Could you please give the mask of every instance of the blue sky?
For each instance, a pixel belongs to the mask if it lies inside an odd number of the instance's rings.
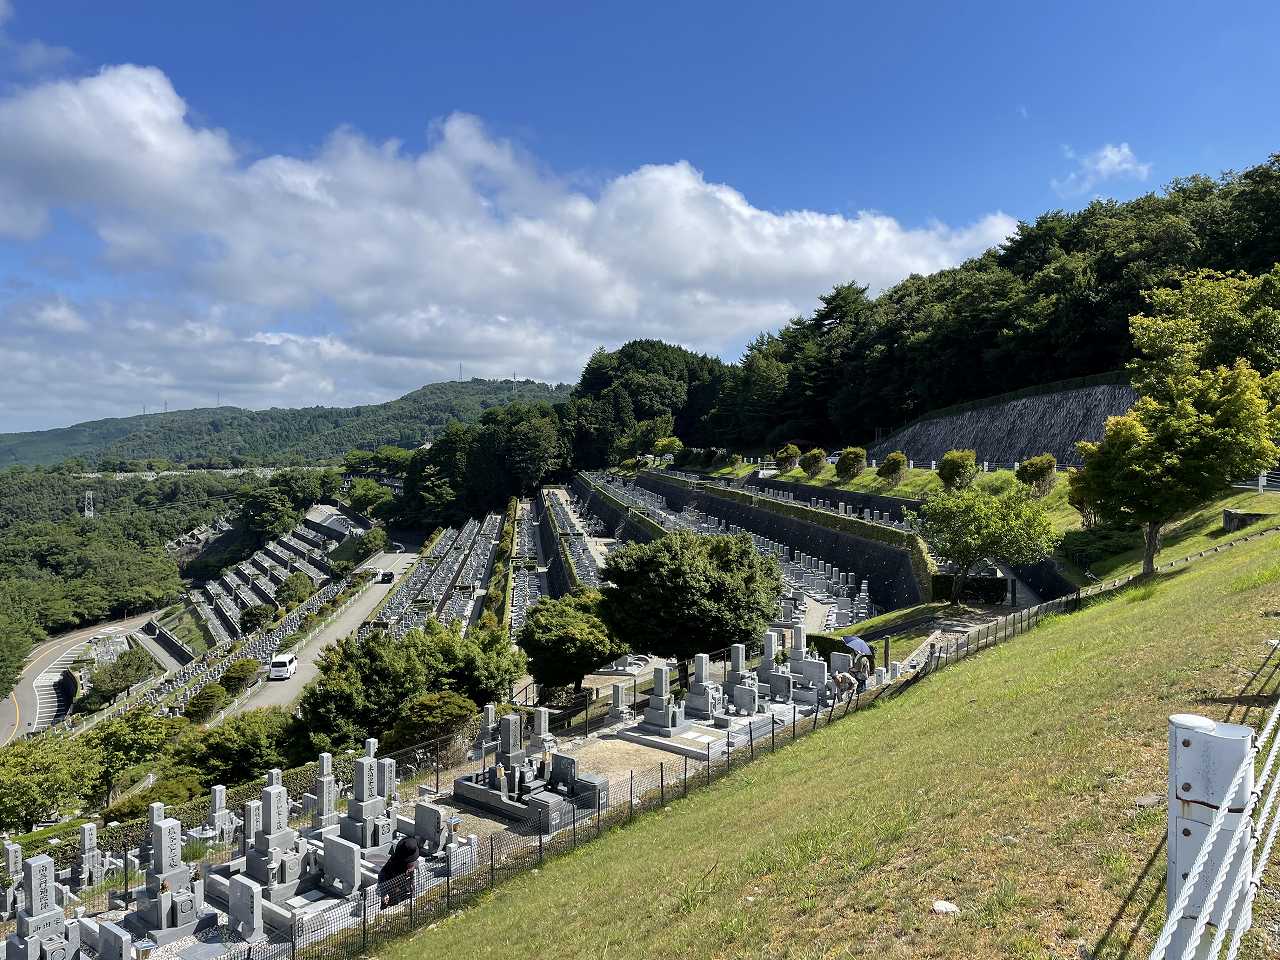
[[[211,5],[0,0],[0,141],[16,147],[0,160],[0,353],[33,380],[0,387],[0,429],[23,429],[222,398],[248,406],[370,402],[464,372],[571,380],[591,347],[651,334],[731,357],[755,330],[778,326],[837,280],[860,279],[878,289],[913,271],[942,268],[999,241],[1016,220],[1099,196],[1131,197],[1181,175],[1250,166],[1280,148],[1272,44],[1280,19],[1274,5],[1233,5],[1230,18],[1189,4],[958,5],[772,4],[449,4],[227,3]],[[62,386],[56,397],[32,403],[35,382]]]

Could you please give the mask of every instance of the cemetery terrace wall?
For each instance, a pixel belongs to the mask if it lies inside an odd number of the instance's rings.
[[[572,591],[576,585],[576,577],[564,556],[559,533],[550,510],[546,509],[544,498],[548,495],[545,488],[540,488],[532,501],[538,523],[539,539],[547,566],[548,584],[553,598],[559,598]]]
[[[1096,440],[1102,437],[1107,417],[1124,414],[1136,400],[1136,393],[1128,383],[1094,384],[1035,396],[1018,397],[990,405],[974,406],[921,419],[869,448],[869,457],[881,458],[898,449],[917,462],[939,460],[950,449],[974,449],[978,460],[1008,465],[1048,451],[1062,464],[1077,464],[1081,461],[1074,444],[1079,440]]]
[[[604,489],[597,486],[588,478],[579,473],[574,475],[571,485],[573,490],[587,503],[588,510],[606,523],[610,530],[619,533],[616,538],[629,542],[648,543],[663,536],[665,531],[651,519],[633,510]]]
[[[923,543],[913,535],[850,517],[841,517],[792,502],[775,501],[725,489],[682,483],[645,471],[635,481],[644,488],[666,497],[673,508],[682,509],[691,504],[708,514],[815,555],[869,579],[872,602],[888,611],[931,600],[931,578],[934,571]]]

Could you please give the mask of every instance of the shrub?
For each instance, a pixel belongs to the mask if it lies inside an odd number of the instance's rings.
[[[778,470],[784,473],[794,469],[798,462],[801,455],[800,449],[794,443],[789,443],[776,452],[774,456]]]
[[[949,491],[956,491],[969,487],[978,473],[975,450],[953,449],[944,454],[938,466],[938,476],[944,488]]]
[[[1063,555],[1078,566],[1086,569],[1094,563],[1142,547],[1142,535],[1136,528],[1120,529],[1113,527],[1096,525],[1088,529],[1068,531],[1064,536],[1061,548]]]
[[[815,447],[804,453],[798,462],[806,475],[813,479],[818,476],[826,465],[827,454],[825,450]]]
[[[241,615],[241,627],[246,633],[251,633],[270,622],[275,617],[276,609],[274,605],[263,603],[248,608]]]
[[[183,713],[186,717],[194,722],[203,723],[228,704],[230,698],[227,691],[219,682],[209,683],[189,700]]]
[[[234,697],[250,685],[259,672],[259,662],[254,659],[245,658],[236,661],[229,665],[222,677],[220,682],[229,695]]]
[[[1044,453],[1021,462],[1015,470],[1016,479],[1032,488],[1038,497],[1044,498],[1053,488],[1057,479],[1057,460],[1051,453]]]
[[[846,447],[841,452],[835,466],[836,475],[842,481],[848,481],[862,474],[867,467],[867,457],[866,450],[860,447]]]
[[[887,455],[877,470],[877,476],[887,481],[891,486],[895,486],[903,480],[906,474],[908,461],[904,453],[896,451]]]
[[[380,741],[385,750],[396,750],[432,741],[453,733],[478,713],[478,708],[472,700],[450,691],[419,694],[404,705],[395,724],[382,734]]]
[[[276,591],[276,599],[278,603],[291,607],[307,599],[315,590],[313,583],[308,576],[300,571],[296,571],[288,576]]]

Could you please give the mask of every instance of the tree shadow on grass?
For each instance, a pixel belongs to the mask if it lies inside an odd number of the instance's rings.
[[[1090,956],[1100,959],[1105,956],[1110,960],[1129,960],[1138,936],[1165,890],[1163,882],[1157,881],[1145,902],[1135,914],[1129,916],[1131,908],[1138,900],[1142,887],[1153,874],[1160,862],[1167,838],[1162,835],[1106,929],[1090,952]],[[1104,953],[1118,936],[1124,936],[1124,942],[1117,952]],[[1127,932],[1117,934],[1122,925]]]
[[[1129,960],[1139,933],[1147,922],[1165,889],[1164,882],[1157,882],[1142,908],[1132,917],[1126,918],[1144,885],[1152,875],[1165,847],[1167,837],[1162,836],[1102,935],[1092,949],[1091,956],[1101,960],[1104,956],[1111,960]],[[1223,722],[1245,723],[1251,710],[1275,704],[1280,694],[1280,685],[1272,687],[1280,670],[1280,648],[1269,646],[1266,655],[1238,693],[1232,696],[1202,698],[1200,702],[1229,706]],[[1122,925],[1127,929],[1120,951],[1103,954],[1104,950],[1111,948]]]

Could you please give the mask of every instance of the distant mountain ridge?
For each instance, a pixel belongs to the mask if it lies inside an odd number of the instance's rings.
[[[16,464],[47,465],[78,457],[93,465],[105,460],[167,459],[179,463],[204,463],[235,458],[261,462],[320,459],[339,456],[352,448],[372,448],[385,444],[415,446],[433,438],[451,420],[468,421],[479,417],[484,410],[516,398],[528,402],[560,402],[569,399],[571,385],[552,385],[530,380],[473,380],[432,383],[386,403],[349,407],[274,408],[254,411],[236,407],[203,408],[90,421],[50,430],[0,434],[0,468]]]

